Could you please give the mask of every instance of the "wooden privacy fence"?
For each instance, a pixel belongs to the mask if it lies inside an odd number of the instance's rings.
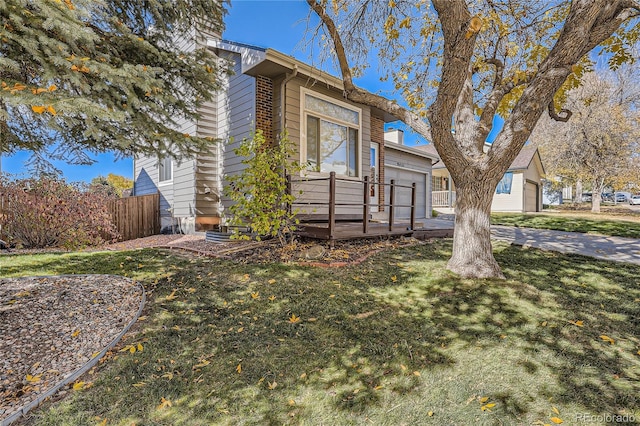
[[[160,196],[157,192],[156,194],[128,197],[110,201],[108,207],[115,225],[123,241],[155,235],[160,233]]]

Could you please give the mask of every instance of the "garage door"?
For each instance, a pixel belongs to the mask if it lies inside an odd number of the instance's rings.
[[[536,184],[530,182],[526,182],[525,187],[525,203],[524,210],[528,212],[533,212],[538,211],[537,204],[538,197],[537,196],[538,192],[538,188]]]
[[[416,210],[415,217],[418,219],[426,217],[426,174],[424,173],[394,168],[386,165],[385,170],[385,183],[389,183],[393,178],[397,185],[411,186],[414,181],[416,184]],[[395,205],[411,205],[411,188],[396,188],[395,195]],[[399,219],[406,219],[410,218],[410,207],[396,207],[394,213],[395,217]],[[389,186],[385,184],[385,204],[389,204]],[[388,211],[388,207],[384,210]]]

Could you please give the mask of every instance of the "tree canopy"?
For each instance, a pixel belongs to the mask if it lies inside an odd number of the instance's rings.
[[[109,173],[106,177],[101,175],[92,179],[89,185],[89,189],[92,191],[98,192],[109,196],[122,197],[124,191],[133,188],[133,181],[123,176],[112,173]]]
[[[492,254],[490,238],[490,208],[496,185],[526,142],[538,119],[545,111],[556,120],[567,121],[571,112],[563,108],[567,90],[578,85],[582,76],[592,65],[588,56],[598,45],[600,53],[607,55],[611,68],[634,59],[629,50],[639,36],[638,20],[640,3],[634,0],[578,0],[570,1],[486,0],[482,1],[448,0],[419,1],[405,0],[364,0],[356,2],[341,0],[306,0],[319,18],[331,53],[337,61],[343,79],[345,96],[350,100],[372,106],[394,115],[432,143],[449,171],[456,186],[457,195],[453,253],[447,268],[464,276],[477,277],[501,277],[502,273]],[[378,73],[394,82],[395,89],[402,95],[402,102],[356,87],[353,79],[370,71],[369,60],[372,54],[378,54]],[[483,149],[496,113],[504,117],[504,125],[486,153]]]
[[[580,181],[589,184],[592,192],[592,212],[600,212],[601,194],[606,186],[618,190],[625,190],[634,185],[640,185],[637,158],[638,149],[640,144],[639,115],[636,105],[640,100],[640,85],[637,79],[637,72],[629,73],[626,67],[614,73],[592,72],[584,76],[582,85],[568,92],[565,104],[573,113],[567,123],[559,123],[544,118],[539,121],[531,137],[531,141],[539,146],[549,178],[561,177],[564,183],[576,183]]]
[[[0,2],[0,85],[0,153],[10,153],[23,149],[34,152],[31,165],[37,168],[47,167],[49,159],[60,159],[73,163],[86,164],[92,161],[87,153],[115,151],[126,157],[136,153],[163,155],[190,155],[202,149],[208,142],[196,136],[181,134],[178,122],[196,118],[199,106],[211,98],[218,85],[221,69],[212,54],[205,49],[184,49],[180,40],[193,39],[196,26],[200,31],[218,33],[222,31],[225,2],[214,0],[6,0]]]

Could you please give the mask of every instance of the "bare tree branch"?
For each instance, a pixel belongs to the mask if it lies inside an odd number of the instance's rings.
[[[568,109],[564,109],[564,108],[559,111],[559,114],[555,109],[554,103],[555,102],[551,101],[548,106],[548,108],[549,116],[556,121],[563,122],[567,122],[571,117],[573,113]],[[563,115],[558,115],[561,114]]]
[[[356,87],[353,83],[353,79],[343,43],[334,21],[326,12],[325,7],[319,2],[315,0],[307,0],[307,2],[314,11],[320,18],[323,24],[329,33],[334,43],[335,50],[343,80],[345,93],[346,98],[354,102],[370,106],[381,110],[392,115],[402,121],[428,140],[431,140],[431,133],[429,125],[417,114],[401,106],[396,102]]]

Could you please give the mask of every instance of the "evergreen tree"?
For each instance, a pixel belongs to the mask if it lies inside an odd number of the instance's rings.
[[[22,148],[34,152],[30,165],[37,169],[50,166],[49,159],[60,159],[77,164],[91,163],[88,153],[115,151],[125,156],[141,153],[162,156],[168,154],[189,156],[203,149],[210,141],[179,132],[178,121],[196,119],[198,107],[211,98],[218,85],[220,73],[225,71],[206,48],[184,49],[182,40],[195,40],[195,28],[212,35],[222,31],[225,2],[217,0],[0,0],[0,85],[0,153],[12,153]]]

